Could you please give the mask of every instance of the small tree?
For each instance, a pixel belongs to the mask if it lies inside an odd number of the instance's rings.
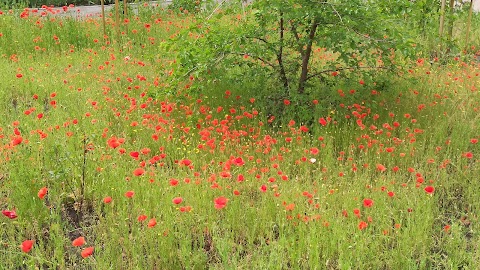
[[[392,68],[393,52],[400,52],[404,55],[411,55],[413,39],[409,38],[412,31],[406,30],[404,9],[415,4],[407,0],[392,1],[356,0],[345,1],[333,0],[326,1],[296,0],[257,0],[250,6],[241,20],[231,21],[220,15],[208,17],[204,24],[197,24],[188,31],[189,36],[197,36],[194,41],[181,34],[175,41],[177,56],[183,75],[193,72],[203,72],[219,64],[226,68],[239,63],[239,56],[250,57],[265,68],[267,76],[276,76],[285,89],[302,95],[313,78],[322,78],[342,71],[375,70]],[[312,65],[311,57],[314,49],[323,48],[333,54],[334,58],[322,65]],[[238,25],[232,28],[232,24]]]

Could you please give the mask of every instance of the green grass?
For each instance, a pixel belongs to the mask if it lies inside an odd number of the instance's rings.
[[[171,91],[170,73],[173,59],[158,52],[159,44],[196,20],[192,17],[173,15],[168,12],[145,10],[142,16],[131,18],[127,33],[117,38],[110,16],[108,38],[103,36],[100,20],[90,19],[82,21],[31,17],[24,19],[4,14],[0,16],[0,89],[1,134],[0,163],[0,209],[16,211],[17,219],[0,216],[0,257],[2,269],[369,269],[478,269],[480,260],[479,215],[480,204],[479,159],[479,86],[480,70],[478,65],[458,61],[448,66],[424,64],[416,67],[394,86],[374,94],[375,85],[345,84],[331,95],[337,107],[313,107],[315,123],[302,130],[301,123],[281,124],[295,118],[296,108],[286,108],[286,114],[269,123],[267,115],[262,111],[265,101],[250,101],[254,93],[241,84],[235,84],[218,74],[220,80],[207,83],[201,78],[180,82],[178,94]],[[185,96],[185,84],[200,85],[201,95]],[[215,209],[214,199],[222,196],[228,199],[225,209]],[[27,254],[19,246],[28,238],[36,242]],[[89,246],[96,248],[92,256],[83,259],[80,251]],[[87,243],[81,247],[72,247],[72,239],[84,236]],[[108,141],[118,137],[125,141],[114,148]],[[322,117],[332,117],[326,127],[316,122]],[[48,193],[42,200],[37,194],[42,187],[48,187]],[[364,199],[373,199],[373,207],[364,206]],[[142,167],[145,172],[137,177],[133,171]],[[178,206],[171,201],[181,196],[183,200]],[[435,188],[431,195],[425,191],[427,185]],[[126,191],[135,191],[132,199],[125,196]],[[12,144],[20,135],[23,140],[19,145]],[[363,128],[355,116],[361,114]],[[107,204],[102,201],[109,196],[113,199]],[[145,221],[137,221],[140,215],[146,215]],[[147,226],[153,217],[156,226]]]

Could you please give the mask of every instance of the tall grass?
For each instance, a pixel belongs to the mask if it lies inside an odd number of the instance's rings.
[[[140,15],[129,19],[129,32],[116,37],[113,30],[104,38],[99,19],[81,20],[53,17],[1,15],[0,60],[0,112],[1,142],[0,207],[3,211],[0,233],[0,261],[4,269],[243,269],[479,269],[479,146],[479,64],[452,60],[452,65],[444,66],[419,60],[404,77],[386,91],[379,91],[374,84],[345,83],[331,94],[336,107],[326,109],[322,99],[313,109],[315,124],[295,123],[296,109],[288,107],[281,123],[262,111],[265,101],[251,99],[254,93],[246,91],[245,85],[234,83],[218,74],[218,80],[209,82],[193,77],[179,83],[178,93],[166,92],[174,58],[158,54],[160,44],[194,21],[194,17],[145,8]],[[33,247],[25,253],[19,246],[26,240],[34,240]],[[188,95],[190,87],[202,84],[200,95]],[[77,247],[72,245],[72,240],[84,236],[87,244]],[[93,255],[82,253],[86,247],[94,247]],[[221,197],[227,198],[226,206],[214,201]],[[44,186],[49,190],[45,197],[40,191]],[[179,197],[183,200],[177,204],[172,200]]]

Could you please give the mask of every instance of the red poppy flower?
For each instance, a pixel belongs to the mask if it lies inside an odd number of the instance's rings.
[[[44,199],[44,198],[48,192],[48,189],[46,187],[42,187],[38,192],[38,194],[37,194],[40,199]]]
[[[323,126],[327,125],[327,120],[326,122],[325,117],[324,119],[323,117],[319,119],[319,123]]]
[[[110,147],[114,149],[121,145],[121,142],[115,137],[110,138],[107,142],[107,143]]]
[[[171,201],[175,204],[179,204],[184,200],[180,197],[176,197]]]
[[[294,203],[290,203],[290,204],[285,205],[285,210],[288,211],[293,211],[295,207],[295,204]]]
[[[94,251],[94,247],[89,247],[85,248],[83,251],[82,249],[81,256],[84,258],[86,258],[92,255]]]
[[[226,205],[228,201],[228,199],[222,196],[223,197],[219,197],[215,199],[214,200],[214,205],[216,209],[221,209],[225,207],[226,207]]]
[[[31,248],[32,249],[34,242],[33,240],[25,240],[24,242],[23,240],[21,247],[22,251],[26,253],[30,252]]]
[[[112,200],[112,199],[109,195],[107,198],[106,196],[103,200],[103,201],[105,204],[109,204]]]
[[[424,188],[425,192],[429,194],[433,194],[435,189],[434,188],[433,186],[428,186]]]
[[[79,237],[73,240],[72,242],[72,246],[77,247],[79,247],[85,244],[86,243],[84,237],[82,236],[80,237]]]
[[[130,156],[135,159],[138,160],[139,158],[139,152],[137,151],[132,151],[131,153],[130,151]]]
[[[369,208],[373,206],[373,200],[371,199],[367,199],[369,198],[363,200],[363,202],[364,207],[365,207]]]
[[[142,168],[138,168],[134,170],[133,174],[136,176],[140,176],[144,174],[145,172],[146,171]]]
[[[237,166],[241,166],[245,164],[244,160],[240,157],[236,158],[233,160],[233,163]]]
[[[127,191],[125,194],[126,197],[128,198],[132,198],[134,195],[135,194],[134,191]]]
[[[146,220],[147,218],[147,216],[145,215],[139,215],[137,219],[139,222],[142,222]]]
[[[147,225],[150,229],[151,228],[155,227],[157,223],[155,218],[151,218],[153,219],[150,219]]]
[[[17,214],[16,214],[15,210],[2,210],[2,214],[10,219],[14,219],[17,218]]]
[[[369,224],[364,221],[360,221],[358,225],[359,230],[363,230],[363,229],[367,228],[368,225]]]
[[[170,179],[170,184],[171,186],[175,186],[178,185],[178,180],[174,179]]]
[[[181,207],[179,208],[180,212],[190,212],[192,208],[191,206],[184,206],[186,207]]]
[[[377,164],[377,166],[376,166],[378,171],[382,172],[386,171],[386,167],[385,166],[381,164]]]
[[[354,215],[358,217],[359,219],[361,217],[361,213],[359,209],[357,209],[357,208],[353,210]]]
[[[15,136],[11,141],[12,146],[15,146],[21,143],[22,143],[23,139],[21,136]]]
[[[181,164],[186,165],[184,166],[188,166],[191,165],[191,161],[187,159],[185,159],[181,161]]]

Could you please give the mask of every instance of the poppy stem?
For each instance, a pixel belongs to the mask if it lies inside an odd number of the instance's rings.
[[[81,184],[80,195],[80,209],[79,207],[80,212],[82,211],[84,202],[85,192],[86,172],[87,152],[88,152],[87,145],[87,139],[85,133],[83,136],[83,155],[82,174]]]

